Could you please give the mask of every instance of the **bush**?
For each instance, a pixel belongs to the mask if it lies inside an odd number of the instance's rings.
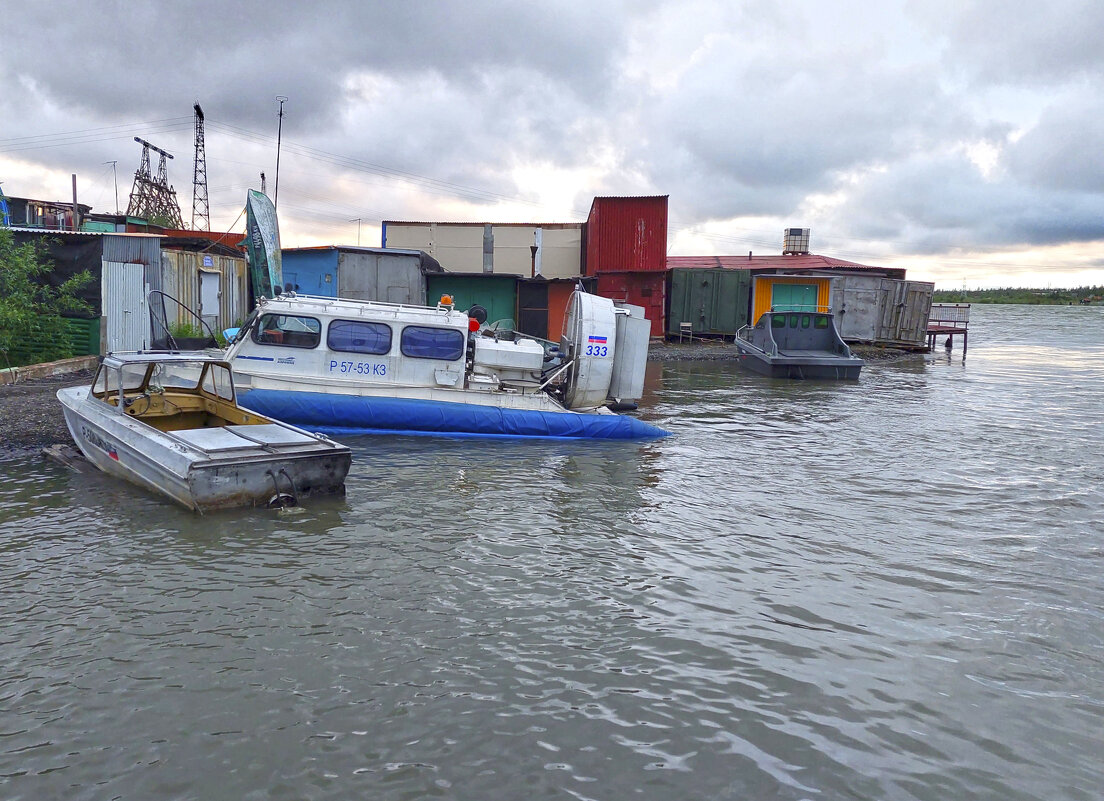
[[[45,282],[52,268],[44,259],[40,246],[34,244],[16,245],[12,231],[0,227],[0,348],[4,359],[13,366],[61,359],[73,355],[62,314],[91,315],[93,310],[87,303],[76,297],[76,293],[95,279],[87,270],[75,275],[56,288]]]

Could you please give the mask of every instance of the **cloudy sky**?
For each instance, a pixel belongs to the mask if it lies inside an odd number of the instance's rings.
[[[6,6],[0,30],[0,184],[7,195],[67,201],[75,171],[81,200],[100,212],[115,210],[114,161],[124,210],[141,154],[138,135],[175,154],[168,167],[186,222],[192,216],[193,102],[200,102],[206,114],[206,154],[212,228],[240,230],[245,193],[266,173],[271,197],[276,173],[277,95],[285,96],[278,199],[283,245],[379,243],[382,219],[517,222],[583,222],[594,195],[670,195],[670,255],[779,253],[783,227],[811,227],[813,252],[869,263],[908,267],[910,278],[935,281],[940,288],[1104,284],[1104,4],[1096,0],[866,0],[702,0],[602,2],[211,2],[137,3],[57,1]]]

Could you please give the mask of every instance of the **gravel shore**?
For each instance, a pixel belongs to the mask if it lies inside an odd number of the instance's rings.
[[[23,380],[14,384],[0,385],[0,458],[37,454],[42,448],[50,445],[71,442],[71,438],[65,423],[61,406],[56,397],[57,390],[64,387],[91,383],[92,375],[91,371],[79,371],[49,377]]]
[[[59,388],[91,383],[91,371],[80,371],[50,377],[24,380],[14,384],[0,386],[0,458],[37,454],[42,448],[56,444],[69,444],[71,439],[55,394]],[[738,351],[733,343],[721,340],[699,340],[692,343],[664,342],[651,344],[647,358],[651,361],[710,361],[735,360]],[[853,346],[853,351],[869,363],[884,363],[902,360],[922,359],[924,354],[895,349],[869,346]]]

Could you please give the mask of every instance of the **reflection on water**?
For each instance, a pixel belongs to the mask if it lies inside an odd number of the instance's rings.
[[[1099,760],[1104,666],[1104,504],[1099,396],[1104,374],[1104,309],[976,308],[968,360],[940,351],[917,363],[866,366],[858,383],[774,382],[721,363],[652,364],[643,414],[675,435],[647,443],[510,442],[387,437],[353,439],[354,463],[344,498],[315,499],[299,514],[239,510],[200,518],[102,475],[74,473],[33,458],[0,462],[0,545],[5,603],[0,608],[0,777],[4,798],[518,798],[1095,798],[1104,782]]]

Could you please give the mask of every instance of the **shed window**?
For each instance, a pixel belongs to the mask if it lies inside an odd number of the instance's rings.
[[[455,329],[415,326],[409,326],[403,329],[401,340],[401,351],[403,355],[416,358],[434,359],[448,361],[455,361],[464,355],[465,336],[462,332]]]
[[[345,320],[335,320],[329,324],[327,339],[328,348],[335,351],[377,355],[387,354],[391,348],[392,333],[390,326],[380,323]]]
[[[315,348],[321,340],[321,324],[317,319],[295,315],[265,314],[253,330],[253,340],[259,344],[266,344],[302,348]]]

